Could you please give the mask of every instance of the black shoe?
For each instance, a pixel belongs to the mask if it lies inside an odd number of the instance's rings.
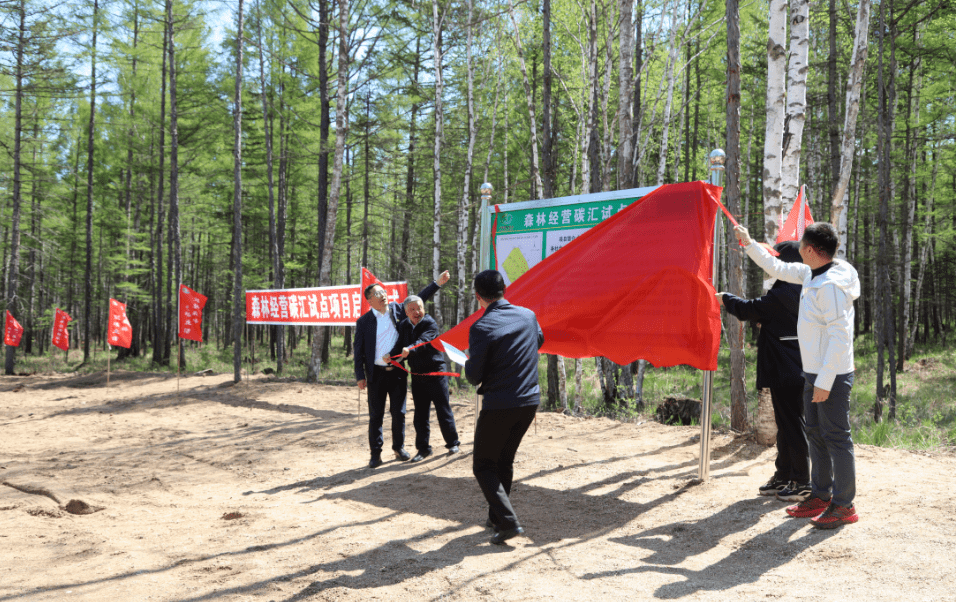
[[[411,459],[411,462],[419,462],[430,456],[433,452],[430,450],[426,450],[424,451],[419,451],[416,456]]]
[[[450,455],[455,454],[460,452],[460,448],[458,445],[454,445],[448,449],[448,454]]]
[[[394,452],[396,458],[402,461],[406,461],[411,458],[410,454],[403,449],[399,449]]]
[[[780,479],[774,476],[770,481],[758,488],[758,491],[761,496],[775,496],[780,491],[786,488],[789,483],[788,480]]]
[[[383,462],[380,456],[372,456],[372,457],[368,465],[369,468],[373,468],[373,469],[383,464]]]
[[[502,531],[498,531],[491,537],[490,542],[491,544],[502,545],[508,540],[518,536],[524,533],[524,529],[520,526],[515,528]]]
[[[791,502],[801,502],[809,498],[812,492],[812,490],[809,484],[803,484],[792,481],[785,488],[776,493],[776,497],[778,500]]]

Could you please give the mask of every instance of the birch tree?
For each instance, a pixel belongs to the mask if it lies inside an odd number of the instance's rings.
[[[441,151],[443,136],[443,76],[442,35],[445,12],[439,10],[439,0],[432,0],[433,16],[433,57],[435,73],[434,143],[433,166],[433,192],[434,198],[432,238],[432,276],[436,281],[440,273],[440,237],[441,215]],[[443,322],[439,294],[433,296],[434,308],[434,317],[439,324]]]
[[[515,31],[514,39],[519,67],[522,74],[528,113],[530,121],[532,158],[531,173],[534,188],[532,196],[539,199],[544,187],[541,178],[538,151],[539,138],[537,131],[537,120],[531,87],[528,77],[520,31],[517,21],[512,0],[508,0],[509,15]]]
[[[465,266],[468,242],[467,231],[471,181],[476,131],[474,104],[474,68],[472,55],[473,35],[473,22],[472,1],[468,0],[467,19],[466,61],[467,81],[467,102],[468,142],[464,174],[463,191],[458,207],[457,255],[458,289],[456,304],[456,322],[460,322],[465,319],[466,277],[466,270]],[[436,265],[436,278],[438,269]]]
[[[836,257],[843,259],[847,259],[847,219],[848,187],[852,169],[857,140],[856,133],[857,118],[860,110],[860,99],[863,82],[863,74],[867,56],[870,13],[870,0],[859,0],[852,55],[846,90],[846,106],[839,162],[839,177],[831,196],[831,221],[839,234],[839,244]]]
[[[800,167],[804,126],[806,119],[807,74],[809,66],[809,0],[790,0],[790,36],[789,59],[787,78],[785,130],[783,140],[781,166],[781,212],[786,213],[797,197],[800,187]]]
[[[784,40],[786,36],[787,6],[786,0],[770,0],[769,11],[769,31],[767,47],[768,70],[767,81],[765,140],[764,153],[763,178],[764,220],[765,241],[773,245],[776,241],[781,220],[782,204],[781,178],[786,92],[786,51]]]

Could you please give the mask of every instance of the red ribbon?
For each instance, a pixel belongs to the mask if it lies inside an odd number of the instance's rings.
[[[459,377],[461,373],[449,372],[439,372],[417,373],[412,373],[403,366],[395,361],[390,359],[390,364],[401,369],[409,374],[419,376],[446,376]],[[400,357],[400,355],[392,356],[393,357]]]

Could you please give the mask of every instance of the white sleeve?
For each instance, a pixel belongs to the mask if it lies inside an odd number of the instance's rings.
[[[765,271],[774,277],[784,281],[802,285],[812,272],[810,267],[802,263],[794,263],[784,262],[774,257],[762,246],[752,241],[751,244],[745,247],[746,252],[755,263]]]
[[[846,358],[851,355],[852,343],[852,326],[849,322],[849,317],[845,309],[848,305],[845,292],[835,285],[830,284],[820,288],[816,295],[818,306],[826,322],[825,333],[821,350],[822,362],[815,384],[818,388],[831,391],[836,376],[846,372]]]

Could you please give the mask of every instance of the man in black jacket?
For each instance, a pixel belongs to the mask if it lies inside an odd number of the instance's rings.
[[[388,363],[387,358],[399,354],[401,349],[398,343],[398,325],[406,316],[404,308],[401,304],[387,301],[387,293],[382,285],[377,283],[368,286],[363,292],[372,309],[357,319],[353,349],[355,376],[359,390],[368,389],[368,401],[370,418],[368,436],[371,453],[370,468],[374,468],[382,464],[381,454],[383,447],[383,425],[386,395],[389,399],[389,410],[391,415],[392,449],[399,460],[407,460],[411,457],[403,448],[404,441],[407,383],[405,372]],[[451,276],[445,270],[437,280],[425,287],[418,296],[428,301]]]
[[[801,290],[800,285],[777,280],[764,296],[751,300],[744,300],[728,293],[718,293],[728,313],[743,321],[757,321],[761,324],[757,342],[756,385],[758,389],[769,387],[777,426],[777,456],[775,464],[776,472],[766,484],[758,488],[760,495],[777,497],[785,501],[802,501],[810,496],[808,443],[805,431],[803,394],[804,386],[803,370],[797,336],[797,320]],[[797,241],[784,241],[774,247],[783,262],[802,263]]]
[[[538,382],[538,350],[545,341],[533,311],[509,303],[504,299],[505,285],[502,275],[494,270],[485,270],[477,275],[474,282],[475,295],[484,313],[469,329],[469,359],[465,366],[466,377],[471,384],[478,385],[478,393],[483,395],[482,407],[478,418],[474,442],[473,472],[489,505],[489,517],[486,524],[496,531],[490,542],[499,545],[523,532],[509,498],[513,479],[513,461],[521,440],[534,418],[540,399],[540,388]]]
[[[434,403],[439,427],[450,454],[458,453],[460,443],[449,398],[448,376],[430,373],[444,372],[446,368],[443,353],[431,344],[423,344],[438,338],[440,331],[437,322],[425,312],[424,304],[420,296],[410,295],[403,304],[408,317],[399,324],[399,344],[402,348],[402,357],[408,360],[414,409],[413,423],[415,428],[417,454],[410,460],[415,463],[433,454],[430,444],[430,406]]]

